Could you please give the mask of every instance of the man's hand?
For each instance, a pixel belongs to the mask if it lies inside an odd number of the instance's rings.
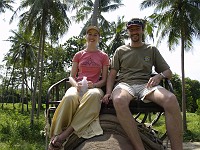
[[[147,88],[151,88],[158,85],[162,79],[162,78],[163,77],[158,74],[150,78],[146,86]]]
[[[103,103],[108,104],[110,99],[111,99],[110,96],[111,98],[111,94],[105,94],[105,95],[102,100]]]

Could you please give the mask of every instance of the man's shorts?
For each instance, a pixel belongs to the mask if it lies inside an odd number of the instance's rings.
[[[113,90],[113,91],[117,89],[121,89],[125,90],[131,95],[135,98],[138,98],[144,101],[145,102],[149,102],[149,101],[145,99],[146,95],[147,95],[156,90],[156,89],[163,88],[162,86],[158,85],[151,88],[147,88],[146,85],[147,84],[135,84],[131,86],[129,84],[122,82],[123,83],[119,83]]]

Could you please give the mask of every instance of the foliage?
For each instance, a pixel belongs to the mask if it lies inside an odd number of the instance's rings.
[[[196,80],[191,80],[190,78],[186,78],[185,86],[186,88],[186,99],[187,99],[186,103],[187,107],[186,108],[187,112],[195,113],[196,112],[198,108],[197,101],[200,97],[200,82]],[[182,99],[181,95],[182,91],[181,87],[182,83],[180,77],[176,74],[174,74],[171,80],[172,84],[173,84],[174,92],[177,98],[180,105],[180,107],[182,107],[182,103],[181,99]]]
[[[158,43],[161,43],[163,38],[167,37],[168,47],[169,45],[169,50],[173,50],[180,42],[180,38],[184,40],[184,48],[185,50],[189,50],[192,46],[192,36],[197,37],[199,37],[200,35],[198,34],[200,30],[199,21],[200,6],[200,2],[198,1],[191,2],[190,0],[163,0],[165,1],[159,0],[155,1],[149,0],[144,0],[141,4],[141,9],[147,8],[150,7],[154,7],[154,13],[148,17],[154,23],[154,25],[158,25],[157,35],[159,35],[159,38]],[[185,25],[180,27],[180,23]]]
[[[5,13],[6,11],[6,9],[8,9],[12,11],[13,11],[13,6],[9,5],[15,2],[12,0],[1,0],[0,3],[0,13]]]
[[[90,25],[92,21],[93,14],[94,8],[94,2],[93,0],[89,0],[85,1],[83,0],[82,3],[77,4],[78,7],[77,7],[75,16],[72,17],[74,21],[78,23],[86,21],[86,23],[84,23],[84,26],[80,34],[80,35],[84,35],[86,27]],[[110,30],[110,28],[111,26],[109,21],[104,18],[103,13],[109,13],[109,12],[117,10],[119,7],[123,6],[122,1],[123,0],[101,0],[101,1],[99,0],[98,17],[97,19],[98,25],[101,29],[102,26],[104,28],[101,30],[106,30],[108,33]]]
[[[41,99],[43,78],[44,56],[44,49],[46,40],[49,39],[54,43],[57,41],[58,37],[64,35],[64,34],[68,29],[71,22],[66,12],[70,10],[71,5],[67,5],[72,3],[72,1],[66,1],[63,3],[64,1],[58,1],[48,0],[50,1],[42,0],[36,0],[32,1],[28,0],[24,0],[23,2],[22,0],[20,5],[15,12],[11,19],[12,22],[14,17],[15,16],[17,11],[21,11],[23,8],[24,12],[19,16],[20,22],[20,26],[21,24],[25,32],[26,33],[33,33],[34,37],[39,39],[39,46],[37,56],[37,63],[35,72],[35,76],[33,92],[32,97],[32,103],[31,124],[35,123],[34,122],[34,114],[36,102],[37,92],[38,94],[38,103],[40,107],[41,105]],[[24,93],[23,89],[21,93]],[[40,108],[39,106],[38,111]],[[23,83],[22,86],[24,85]]]
[[[81,36],[76,36],[78,37],[73,37],[69,39],[62,45],[54,46],[56,45],[51,45],[47,43],[45,46],[45,50],[44,69],[44,73],[42,89],[42,103],[45,103],[46,95],[48,89],[51,85],[60,80],[68,76],[69,76],[70,69],[71,65],[71,61],[75,53],[83,49],[85,44],[85,38]],[[200,85],[199,81],[193,80],[186,78],[186,84],[187,106],[187,111],[189,112],[193,112],[197,111],[197,101],[200,97]],[[174,92],[177,97],[177,98],[181,108],[182,105],[181,100],[181,92],[182,94],[181,85],[182,83],[179,75],[175,74],[174,74],[171,80],[172,83],[174,88]],[[7,90],[2,91],[2,88],[0,93],[4,96],[9,95],[16,95],[14,96],[18,98],[15,102],[15,103],[20,101],[20,88],[18,83],[13,81],[13,82],[16,87],[11,87],[13,86],[8,87]],[[6,101],[11,102],[13,101],[12,96],[7,97]],[[25,97],[28,97],[28,101],[30,101],[30,93]],[[108,45],[108,47],[112,47],[112,43],[111,45]],[[121,28],[119,27],[119,31],[121,31]],[[112,53],[111,51],[110,56]]]
[[[187,113],[187,121],[188,129],[186,132],[185,131],[183,136],[184,138],[184,142],[193,141],[200,142],[200,115],[199,115],[192,113]],[[163,135],[166,131],[165,124],[165,119],[163,115],[155,125],[154,127],[158,132],[159,130],[159,135]]]
[[[65,52],[65,61],[67,66],[65,67],[70,68],[72,64],[72,59],[76,52],[77,52],[84,49],[86,42],[85,38],[82,36],[75,36],[70,38],[63,44],[63,48]]]
[[[45,50],[44,68],[44,73],[42,89],[44,89],[43,92],[46,92],[49,87],[56,82],[65,77],[66,77],[66,69],[65,71],[64,67],[66,63],[66,53],[64,49],[59,45],[59,46],[54,47],[49,44],[47,44]],[[44,96],[44,93],[43,94]]]
[[[184,141],[200,141],[200,115],[199,115],[192,113],[188,113],[186,114],[187,116],[187,121],[188,129],[189,130],[185,131],[184,136]]]
[[[30,123],[29,121],[30,115],[29,113],[21,114],[20,111],[19,104],[15,104],[18,105],[15,110],[11,109],[12,105],[6,105],[6,108],[3,110],[0,109],[0,120],[1,118],[0,127],[0,147],[4,149],[5,150],[11,150],[9,149],[16,150],[26,149],[33,150],[38,150],[45,149],[45,139],[44,135],[40,134],[40,131],[43,130],[44,126],[45,122],[44,124],[45,119],[42,112],[42,114],[39,121],[38,119],[37,121],[31,129],[30,127]]]
[[[20,16],[21,21],[19,25],[19,31],[12,31],[12,35],[9,39],[13,44],[5,60],[7,64],[6,73],[6,78],[0,75],[2,82],[0,89],[1,96],[14,95],[18,99],[14,102],[19,102],[22,97],[22,93],[21,89],[24,84],[28,85],[31,84],[31,86],[26,88],[26,97],[30,97],[33,90],[33,79],[35,76],[36,69],[35,71],[37,61],[35,58],[36,51],[35,47],[39,47],[39,34],[42,29],[41,22],[43,17],[42,14],[46,16],[47,21],[45,33],[48,41],[43,40],[44,46],[44,68],[39,71],[43,71],[42,89],[38,91],[42,91],[42,101],[44,104],[46,97],[46,92],[51,85],[61,79],[69,75],[71,65],[71,61],[75,53],[83,49],[85,44],[85,38],[82,36],[72,37],[66,40],[66,42],[62,45],[57,44],[58,38],[66,32],[71,22],[66,13],[72,8],[77,10],[75,21],[83,22],[87,17],[88,21],[85,25],[86,27],[92,17],[89,15],[92,15],[94,1],[89,0],[87,1],[83,0],[67,1],[52,1],[40,1],[42,0],[33,1],[25,0],[16,11],[26,9]],[[107,53],[111,57],[117,47],[123,44],[125,39],[127,38],[124,17],[118,18],[117,22],[109,22],[103,17],[103,13],[107,13],[115,10],[123,5],[120,0],[114,0],[110,1],[102,0],[99,9],[99,24],[101,28],[101,40],[99,44],[99,48]],[[186,83],[183,84],[186,86],[187,110],[189,112],[198,112],[199,108],[197,104],[197,99],[200,99],[200,82],[186,78]],[[172,79],[175,95],[177,96],[180,106],[182,107],[181,99],[182,89],[181,90],[182,83],[179,76],[175,74]],[[146,25],[146,29],[151,38],[155,25],[151,20],[147,20]],[[12,102],[12,97],[8,97],[8,102]],[[84,27],[81,33],[86,32]],[[157,17],[165,17],[157,15],[153,17]],[[170,28],[169,30],[174,29],[169,24]],[[22,79],[23,75],[26,76],[24,80]],[[160,2],[162,1],[155,1],[155,3]],[[74,1],[73,5],[69,5]],[[179,23],[177,27],[181,27]],[[170,3],[175,1],[169,1]],[[170,17],[167,21],[170,21]],[[160,28],[164,26],[159,26]]]
[[[15,104],[16,103],[19,103],[20,101],[20,91],[19,90],[15,90],[11,88],[9,88],[5,91],[2,91],[2,95],[4,99],[3,98],[1,102],[4,103],[2,102],[6,103],[4,102],[8,103],[12,103],[14,99]]]
[[[115,51],[118,47],[125,44],[125,38],[126,40],[128,36],[127,35],[125,24],[124,20],[123,22],[124,17],[124,15],[121,19],[119,16],[117,22],[111,22],[110,32],[106,32],[108,31],[104,28],[103,30],[102,28],[102,31],[104,35],[101,40],[100,45],[99,43],[101,50],[102,50],[106,52],[110,58],[111,58]]]
[[[185,132],[187,130],[186,117],[186,102],[185,83],[184,62],[184,52],[191,49],[193,45],[193,37],[200,37],[200,33],[199,35],[200,29],[200,16],[197,14],[200,14],[200,2],[199,0],[195,1],[187,0],[155,0],[157,1],[151,0],[144,0],[141,4],[141,9],[147,8],[150,7],[154,7],[154,13],[148,17],[150,18],[149,19],[153,24],[158,25],[157,33],[158,39],[158,44],[160,44],[162,40],[162,39],[167,38],[167,42],[169,49],[170,50],[174,50],[176,45],[180,44],[181,48],[181,60],[182,82],[182,101],[183,121],[183,127]]]
[[[45,139],[44,135],[41,134],[41,132],[44,128],[45,124],[45,119],[43,113],[41,113],[40,119],[36,121],[35,125],[31,129],[29,119],[30,115],[29,113],[21,114],[20,111],[19,104],[15,104],[17,106],[15,110],[12,109],[12,105],[6,105],[6,107],[4,110],[0,109],[0,117],[1,121],[0,124],[0,145],[1,149],[6,150],[19,150],[23,149],[34,150],[40,150],[45,149]],[[184,134],[184,142],[191,141],[195,142],[200,142],[200,115],[199,115],[192,113],[187,113],[187,117],[188,129]],[[165,133],[166,129],[165,128],[165,120],[163,115],[155,125],[153,128],[159,131],[159,133]]]
[[[194,112],[196,112],[198,107],[197,103],[197,99],[200,98],[200,82],[196,80],[192,80],[188,78],[186,78],[186,90],[187,108],[186,108],[188,112],[196,113]],[[193,107],[190,107],[190,109],[187,107],[191,105]],[[189,105],[188,103],[189,101]]]
[[[70,70],[72,63],[72,59],[75,53],[83,49],[86,42],[84,37],[83,39],[83,37],[82,36],[74,37],[70,38],[62,45],[56,45],[58,46],[48,44],[48,42],[45,46],[45,50],[44,67],[44,72],[42,90],[42,103],[45,103],[47,91],[50,86],[60,80],[64,78],[69,76]]]
[[[181,98],[182,100],[181,93],[182,89],[181,88],[181,83],[182,85],[180,77],[178,74],[174,74],[172,77],[171,81],[173,86],[174,92],[177,98],[180,105],[181,107],[182,105],[182,104],[181,101],[182,103]]]
[[[12,86],[16,85],[21,86],[23,87],[24,83],[28,88],[28,82],[30,79],[32,83],[33,73],[35,69],[36,61],[36,53],[37,45],[35,41],[36,41],[32,35],[33,34],[28,34],[23,32],[21,27],[19,27],[19,31],[17,32],[16,32],[12,30],[11,31],[14,35],[15,36],[11,36],[6,40],[12,43],[11,48],[5,57],[4,60],[6,60],[6,65],[8,69],[7,70],[9,74],[10,78],[8,83],[7,86],[11,85]]]
[[[200,99],[197,99],[197,103],[198,107],[196,113],[196,114],[200,115]]]

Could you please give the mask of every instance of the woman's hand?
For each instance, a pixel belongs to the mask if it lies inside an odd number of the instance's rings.
[[[88,88],[90,89],[94,88],[94,83],[92,81],[88,81]]]
[[[76,87],[78,92],[80,92],[82,86],[82,82],[81,81],[77,83]],[[94,83],[92,81],[88,81],[87,83],[88,85],[88,89],[90,89],[94,88]]]
[[[82,83],[80,82],[79,81],[76,85],[77,91],[80,92],[81,91]]]

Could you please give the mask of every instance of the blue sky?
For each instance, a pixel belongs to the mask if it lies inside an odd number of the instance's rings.
[[[112,21],[116,21],[118,16],[124,16],[124,21],[127,21],[134,17],[143,18],[146,16],[150,15],[153,11],[153,9],[149,9],[141,10],[139,8],[141,1],[137,0],[123,0],[122,2],[125,6],[121,7],[118,11],[112,12],[104,16],[109,20]],[[200,44],[200,40],[195,39],[193,42],[193,49],[189,52],[185,52],[185,76],[188,77],[193,80],[199,80],[200,82],[200,58],[199,60],[200,55],[200,51],[198,47]],[[4,14],[0,14],[1,25],[0,32],[1,36],[0,37],[0,62],[2,65],[2,60],[4,56],[8,51],[10,48],[10,43],[5,41],[2,41],[8,39],[8,37],[12,35],[9,31],[12,29],[14,30],[17,29],[17,20],[16,20],[11,24],[9,24],[9,21],[12,14],[9,10]],[[160,52],[166,60],[170,66],[172,71],[177,74],[181,76],[181,50],[180,45],[176,47],[175,51],[171,52],[169,52],[167,45],[166,40],[163,40],[162,44],[159,45],[158,48]],[[61,44],[62,43],[68,39],[70,37],[74,35],[78,35],[81,30],[82,24],[72,24],[74,25],[70,28],[68,32],[64,37],[60,39]],[[149,42],[150,44],[155,45],[157,44],[150,41]]]

